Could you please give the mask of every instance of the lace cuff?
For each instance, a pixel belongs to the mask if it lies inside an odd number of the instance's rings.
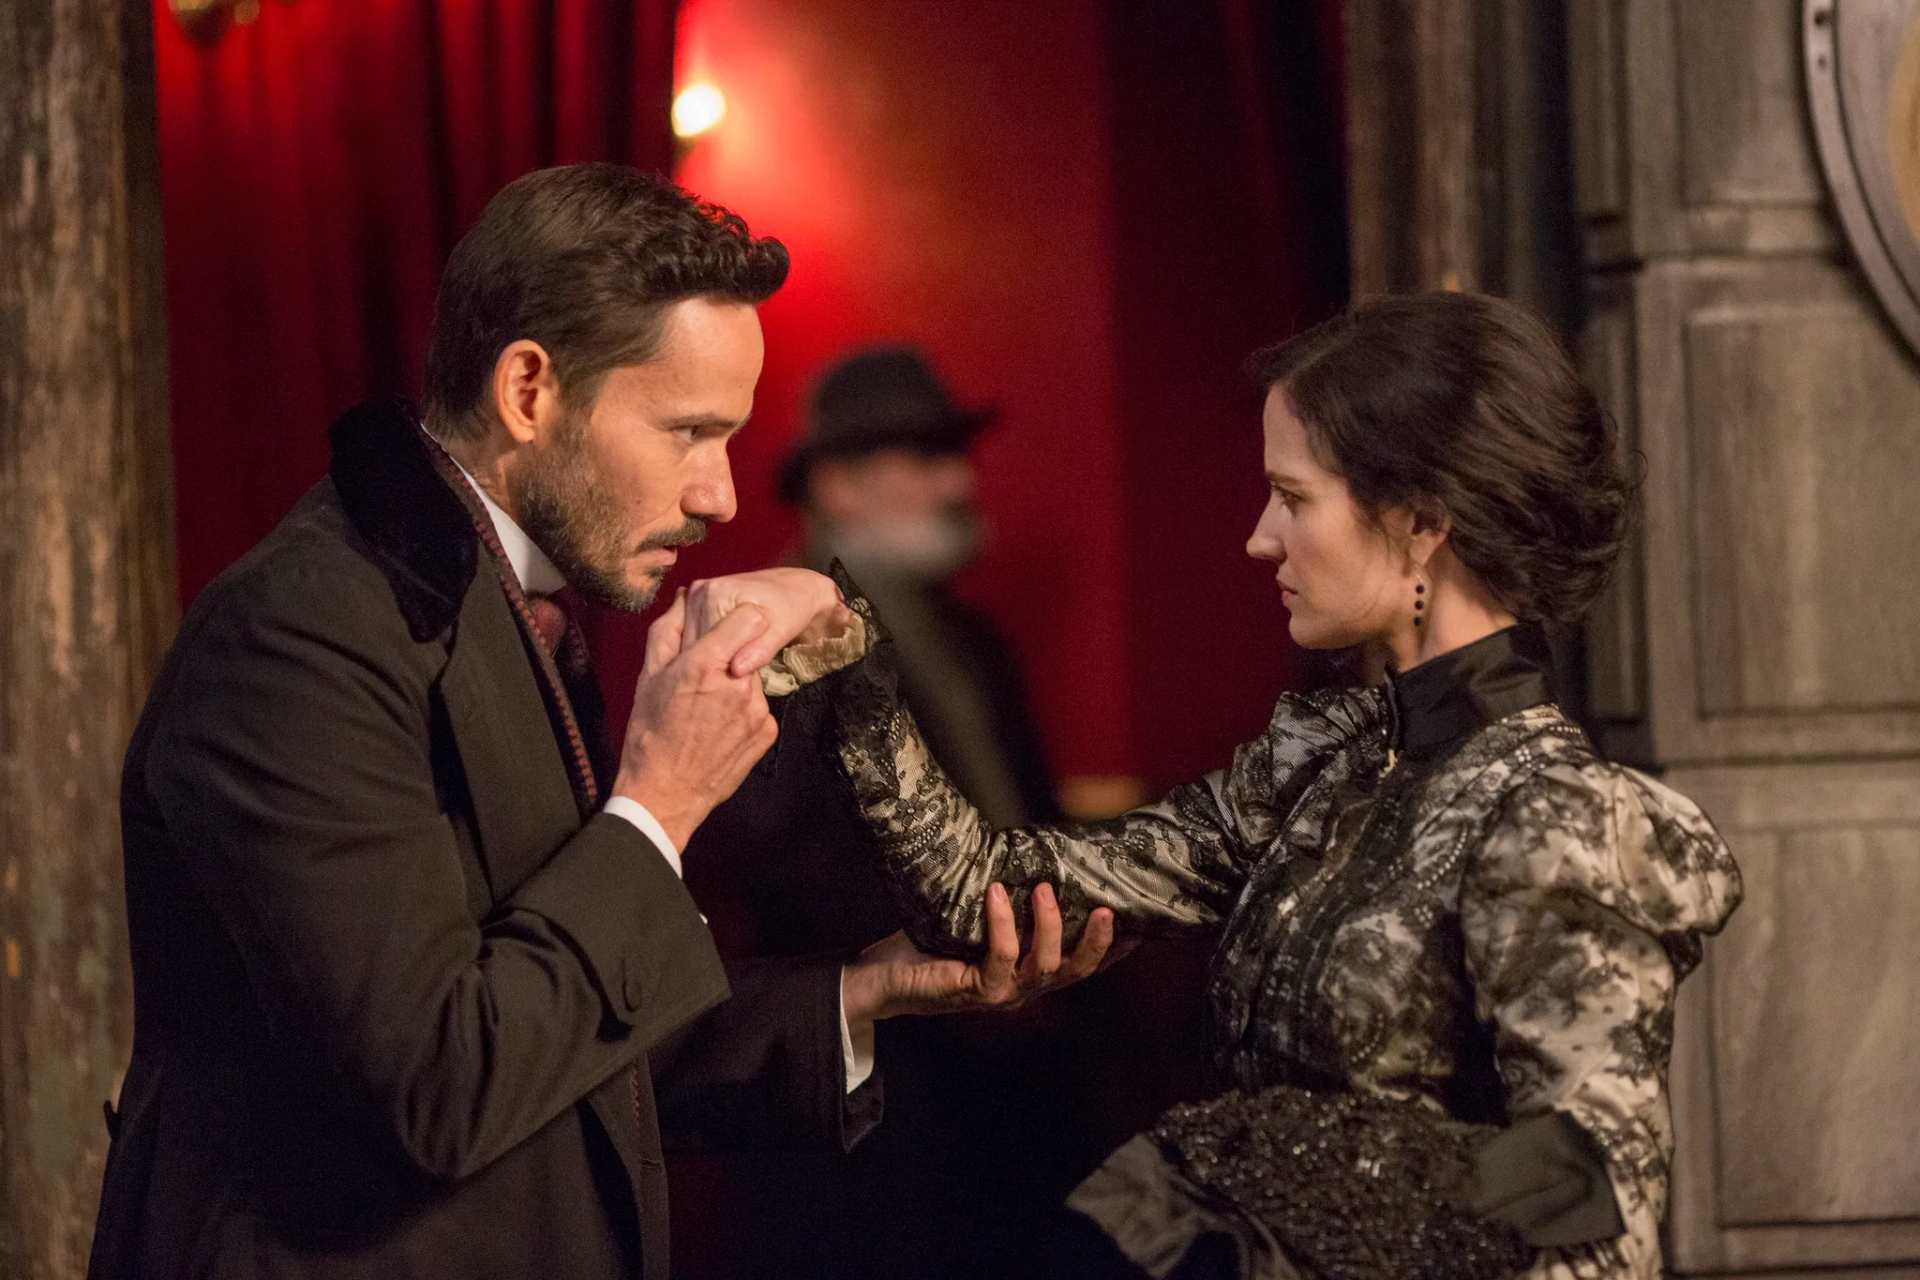
[[[808,643],[790,644],[759,672],[764,691],[768,697],[788,696],[801,688],[854,663],[867,654],[868,636],[864,618],[855,611],[850,629],[842,635]]]

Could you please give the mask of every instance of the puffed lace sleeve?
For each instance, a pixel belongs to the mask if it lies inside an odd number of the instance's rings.
[[[868,655],[833,676],[829,695],[837,756],[850,786],[858,816],[873,837],[917,945],[936,953],[974,957],[984,949],[984,895],[995,880],[1008,887],[1023,938],[1030,926],[1029,890],[1043,882],[1053,884],[1070,941],[1096,906],[1110,907],[1123,931],[1161,933],[1218,923],[1230,909],[1253,864],[1273,846],[1292,805],[1352,739],[1378,722],[1370,696],[1326,694],[1282,698],[1265,733],[1237,749],[1229,766],[1173,790],[1164,799],[1109,820],[993,830],[935,761],[899,693],[888,642],[868,614]]]
[[[1462,886],[1461,919],[1480,1018],[1494,1030],[1498,1064],[1513,1121],[1558,1109],[1598,1140],[1627,1231],[1613,1241],[1542,1252],[1528,1275],[1539,1280],[1656,1279],[1662,1274],[1658,1226],[1664,1211],[1673,1141],[1667,1094],[1675,986],[1700,960],[1703,935],[1718,932],[1739,901],[1742,883],[1731,853],[1694,803],[1650,778],[1616,766],[1592,762],[1550,766],[1516,788],[1467,872]]]

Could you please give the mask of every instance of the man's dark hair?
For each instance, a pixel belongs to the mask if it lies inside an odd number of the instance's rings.
[[[594,163],[539,170],[517,179],[498,192],[454,249],[440,283],[426,365],[425,406],[428,423],[449,439],[479,434],[489,415],[486,392],[499,354],[515,340],[539,342],[553,360],[563,399],[573,406],[591,402],[606,374],[617,367],[645,362],[656,354],[667,308],[696,295],[758,305],[778,290],[788,273],[789,256],[779,240],[752,236],[739,215],[699,200],[664,178],[615,164]]]
[[[1452,551],[1517,618],[1549,622],[1577,620],[1603,588],[1627,535],[1635,487],[1624,471],[1615,427],[1547,327],[1523,308],[1495,298],[1452,291],[1389,296],[1357,305],[1333,320],[1252,357],[1252,370],[1269,387],[1277,387],[1304,428],[1319,462],[1344,477],[1355,500],[1371,515],[1406,502],[1436,502],[1450,516]]]

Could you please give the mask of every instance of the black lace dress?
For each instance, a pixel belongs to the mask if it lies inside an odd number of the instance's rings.
[[[1112,907],[1121,932],[1220,931],[1207,990],[1221,1098],[1173,1113],[1106,1164],[1075,1196],[1153,1274],[1167,1275],[1195,1234],[1233,1235],[1243,1274],[1658,1276],[1671,1132],[1666,1095],[1675,987],[1740,900],[1740,877],[1728,849],[1695,804],[1645,775],[1598,759],[1580,730],[1550,703],[1544,638],[1534,627],[1514,627],[1420,665],[1380,687],[1282,697],[1265,734],[1237,749],[1229,766],[1113,820],[992,831],[940,772],[895,693],[884,641],[867,617],[873,651],[816,684],[827,729],[920,947],[949,955],[980,954],[986,886],[1006,883],[1025,933],[1031,887],[1054,884],[1071,939],[1095,906]],[[1613,1204],[1534,1183],[1541,1159],[1576,1182],[1584,1153],[1605,1175]],[[1486,1213],[1503,1196],[1518,1213]]]

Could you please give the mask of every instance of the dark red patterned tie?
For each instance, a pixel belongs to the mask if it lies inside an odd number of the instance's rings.
[[[568,622],[567,610],[551,595],[543,596],[530,596],[527,603],[532,616],[538,638],[549,657],[556,657],[566,633]]]

